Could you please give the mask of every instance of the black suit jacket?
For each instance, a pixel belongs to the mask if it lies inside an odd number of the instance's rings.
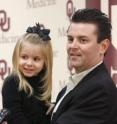
[[[54,112],[52,119],[51,124],[117,124],[117,91],[116,87],[109,74],[104,64],[101,64],[92,71],[82,79],[78,85],[65,96],[63,100],[60,104],[56,112],[55,114]]]

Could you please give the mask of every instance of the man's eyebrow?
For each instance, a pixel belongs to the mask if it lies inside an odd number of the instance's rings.
[[[79,36],[76,37],[80,38],[89,38],[87,36],[83,35]]]

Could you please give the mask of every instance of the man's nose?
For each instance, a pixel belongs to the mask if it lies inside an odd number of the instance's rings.
[[[74,39],[72,43],[71,44],[72,49],[73,48],[77,48],[79,46],[78,43],[77,39]]]

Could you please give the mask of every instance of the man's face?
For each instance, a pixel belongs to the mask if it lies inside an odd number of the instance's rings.
[[[97,43],[98,36],[97,33],[97,28],[95,24],[87,23],[71,23],[70,27],[69,27],[67,36],[68,36],[67,50],[68,56],[68,62],[70,66],[71,67],[75,69],[77,73],[84,71],[99,63],[99,62],[103,60],[104,54],[107,48],[106,49],[105,41],[100,43]]]

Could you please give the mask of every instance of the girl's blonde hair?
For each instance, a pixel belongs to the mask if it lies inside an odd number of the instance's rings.
[[[42,77],[43,84],[42,88],[41,86],[43,92],[42,92],[41,96],[35,96],[41,100],[47,102],[45,103],[49,103],[50,101],[52,85],[52,71],[53,59],[53,55],[52,46],[50,40],[46,41],[43,41],[43,39],[39,37],[39,35],[35,33],[27,33],[24,35],[18,40],[14,49],[12,60],[13,66],[13,73],[17,75],[18,75],[19,79],[19,90],[23,90],[27,93],[29,93],[29,95],[33,95],[33,89],[29,83],[27,81],[22,74],[19,69],[19,60],[20,52],[22,48],[22,46],[24,42],[28,42],[32,44],[39,45],[39,46],[41,49],[44,56],[45,63],[44,64],[44,68],[46,71],[44,77]]]

